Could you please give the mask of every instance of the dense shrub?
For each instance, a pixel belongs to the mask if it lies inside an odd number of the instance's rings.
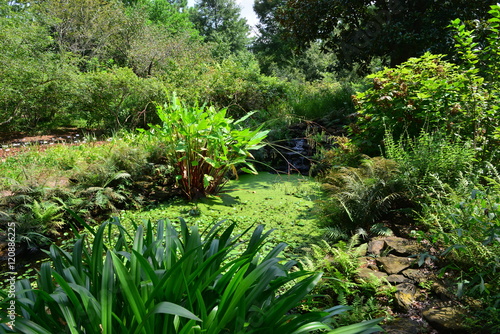
[[[243,54],[238,57],[234,56],[224,60],[212,69],[211,76],[207,78],[209,82],[204,98],[210,103],[220,108],[228,108],[229,115],[236,117],[241,117],[250,111],[257,110],[268,110],[285,100],[288,87],[286,83],[276,78],[261,75],[259,65],[255,59],[249,54]]]
[[[0,125],[9,125],[1,128],[13,131],[35,127],[41,124],[50,122],[57,118],[65,117],[70,109],[70,101],[75,87],[73,83],[78,69],[69,62],[65,62],[57,53],[46,51],[50,49],[51,39],[46,36],[47,30],[36,24],[28,17],[24,18],[12,13],[12,17],[0,17]]]
[[[310,120],[317,120],[322,118],[325,123],[344,123],[347,115],[354,113],[354,106],[351,97],[354,92],[352,86],[335,82],[325,82],[300,83],[296,82],[291,84],[288,93],[288,102],[291,106],[291,111],[297,116]]]
[[[489,178],[488,187],[478,185],[463,179],[461,184],[453,189],[444,185],[436,186],[428,196],[420,214],[420,220],[426,232],[420,230],[417,236],[421,239],[426,239],[432,243],[439,257],[448,264],[443,270],[455,280],[456,286],[455,292],[459,298],[466,296],[476,298],[480,303],[471,306],[471,310],[479,316],[473,325],[484,330],[495,332],[500,329],[498,319],[498,308],[500,304],[500,293],[497,283],[500,279],[499,255],[500,251],[500,180],[498,175],[494,178]]]
[[[88,126],[110,129],[117,129],[125,127],[132,128],[139,126],[143,126],[156,119],[154,102],[161,103],[165,101],[165,93],[163,84],[154,78],[139,78],[130,68],[115,68],[108,70],[102,70],[81,74],[79,79],[79,94],[74,103],[74,108],[81,119],[85,120]]]
[[[352,232],[360,228],[368,232],[373,224],[391,209],[392,205],[403,196],[403,188],[397,177],[398,173],[397,165],[394,161],[382,158],[364,159],[359,167],[344,167],[334,166],[322,177],[323,187],[329,193],[330,198],[323,201],[322,208],[326,218],[325,225],[337,228],[341,231]]]
[[[373,81],[373,87],[362,93],[358,93],[354,98],[356,106],[359,112],[357,123],[351,125],[351,131],[359,141],[361,145],[372,152],[376,152],[377,146],[382,144],[384,131],[390,130],[396,139],[405,134],[414,137],[418,136],[422,130],[431,131],[439,131],[445,134],[453,134],[462,138],[473,140],[478,147],[482,144],[481,138],[489,117],[486,101],[490,93],[482,88],[484,79],[470,71],[461,68],[444,60],[442,55],[434,55],[427,53],[419,58],[412,58],[395,68],[388,68],[369,76]]]
[[[499,160],[498,146],[500,141],[500,123],[498,113],[500,106],[498,102],[500,93],[500,83],[498,79],[500,71],[500,43],[498,38],[498,34],[500,26],[500,6],[497,4],[492,6],[489,12],[491,18],[481,26],[476,27],[474,30],[467,30],[465,25],[458,19],[452,21],[451,26],[455,34],[454,38],[457,42],[455,46],[459,57],[460,66],[472,74],[482,76],[485,80],[484,85],[490,94],[482,99],[476,97],[479,103],[485,105],[484,109],[478,109],[476,117],[481,116],[481,121],[475,131],[474,135],[481,138],[474,138],[479,141],[484,150],[483,157],[487,159]]]

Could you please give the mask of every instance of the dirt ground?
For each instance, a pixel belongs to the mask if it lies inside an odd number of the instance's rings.
[[[0,132],[0,159],[15,155],[21,152],[29,150],[31,147],[36,146],[39,151],[43,151],[54,145],[63,144],[78,145],[84,140],[85,136],[84,134],[90,134],[93,136],[101,135],[89,130],[84,130],[73,128],[69,128],[50,132],[42,135],[34,135],[23,132]]]

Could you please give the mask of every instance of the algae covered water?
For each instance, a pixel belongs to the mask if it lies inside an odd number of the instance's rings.
[[[321,235],[317,206],[318,202],[322,197],[319,183],[309,177],[294,174],[290,175],[276,174],[262,172],[257,175],[241,175],[238,179],[229,181],[220,194],[195,201],[173,200],[146,210],[122,212],[121,217],[123,225],[131,222],[140,223],[145,220],[155,221],[167,218],[174,222],[180,217],[184,219],[190,224],[198,224],[201,230],[205,229],[222,220],[227,220],[227,223],[236,222],[239,231],[261,224],[265,225],[266,230],[275,229],[269,238],[273,243],[284,242],[297,249],[310,243]]]

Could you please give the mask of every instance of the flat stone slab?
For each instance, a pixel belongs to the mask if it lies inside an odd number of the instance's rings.
[[[422,270],[416,269],[407,269],[403,271],[402,274],[403,275],[409,279],[414,281],[418,283],[426,281],[429,279],[428,274],[424,273]]]
[[[409,283],[413,283],[415,282],[408,278],[403,275],[399,274],[392,274],[387,277],[387,281],[392,284]]]
[[[367,268],[361,268],[358,273],[357,276],[358,280],[362,280],[366,282],[368,282],[372,280],[386,278],[387,276],[386,272],[375,271],[371,269]]]
[[[390,334],[419,334],[426,333],[427,329],[420,324],[418,321],[406,318],[396,318],[388,323],[387,325],[383,325],[382,327],[385,331],[385,333]]]
[[[370,241],[369,240],[367,252],[377,256],[380,255],[385,245],[385,241],[380,239],[375,239]]]
[[[422,314],[426,321],[435,329],[439,331],[439,333],[452,333],[456,334],[469,333],[468,329],[463,325],[466,315],[464,311],[455,307],[443,307],[439,308],[433,308],[425,310]]]
[[[415,260],[410,258],[389,256],[391,257],[380,257],[375,259],[379,268],[388,274],[397,274],[411,266]]]
[[[385,243],[386,247],[391,249],[398,255],[414,255],[420,253],[421,248],[416,241],[398,237],[387,237],[383,239]]]

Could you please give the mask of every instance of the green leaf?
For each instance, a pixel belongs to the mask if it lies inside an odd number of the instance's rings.
[[[112,324],[113,304],[113,300],[115,296],[116,291],[114,289],[114,273],[112,259],[110,252],[108,251],[104,262],[103,273],[102,277],[101,290],[101,311],[102,333],[105,334],[112,334],[113,328]]]
[[[121,285],[121,289],[125,295],[128,306],[131,308],[133,313],[135,317],[135,321],[143,326],[143,322],[145,318],[146,314],[145,306],[143,301],[140,296],[138,289],[137,290],[138,282],[133,281],[132,277],[119,258],[114,253],[110,253],[111,255],[115,270],[117,276]],[[130,323],[133,323],[132,318]],[[148,330],[150,329],[148,325]]]
[[[379,318],[347,326],[341,327],[327,333],[328,334],[367,334],[379,332],[384,331],[381,327],[376,324],[380,323],[384,318]]]
[[[157,313],[175,315],[197,321],[202,321],[202,320],[192,313],[192,312],[181,306],[173,303],[167,302],[160,302],[151,310],[150,314],[159,314]]]
[[[203,179],[203,183],[205,188],[209,187],[211,182],[215,179],[210,175],[204,174]]]

